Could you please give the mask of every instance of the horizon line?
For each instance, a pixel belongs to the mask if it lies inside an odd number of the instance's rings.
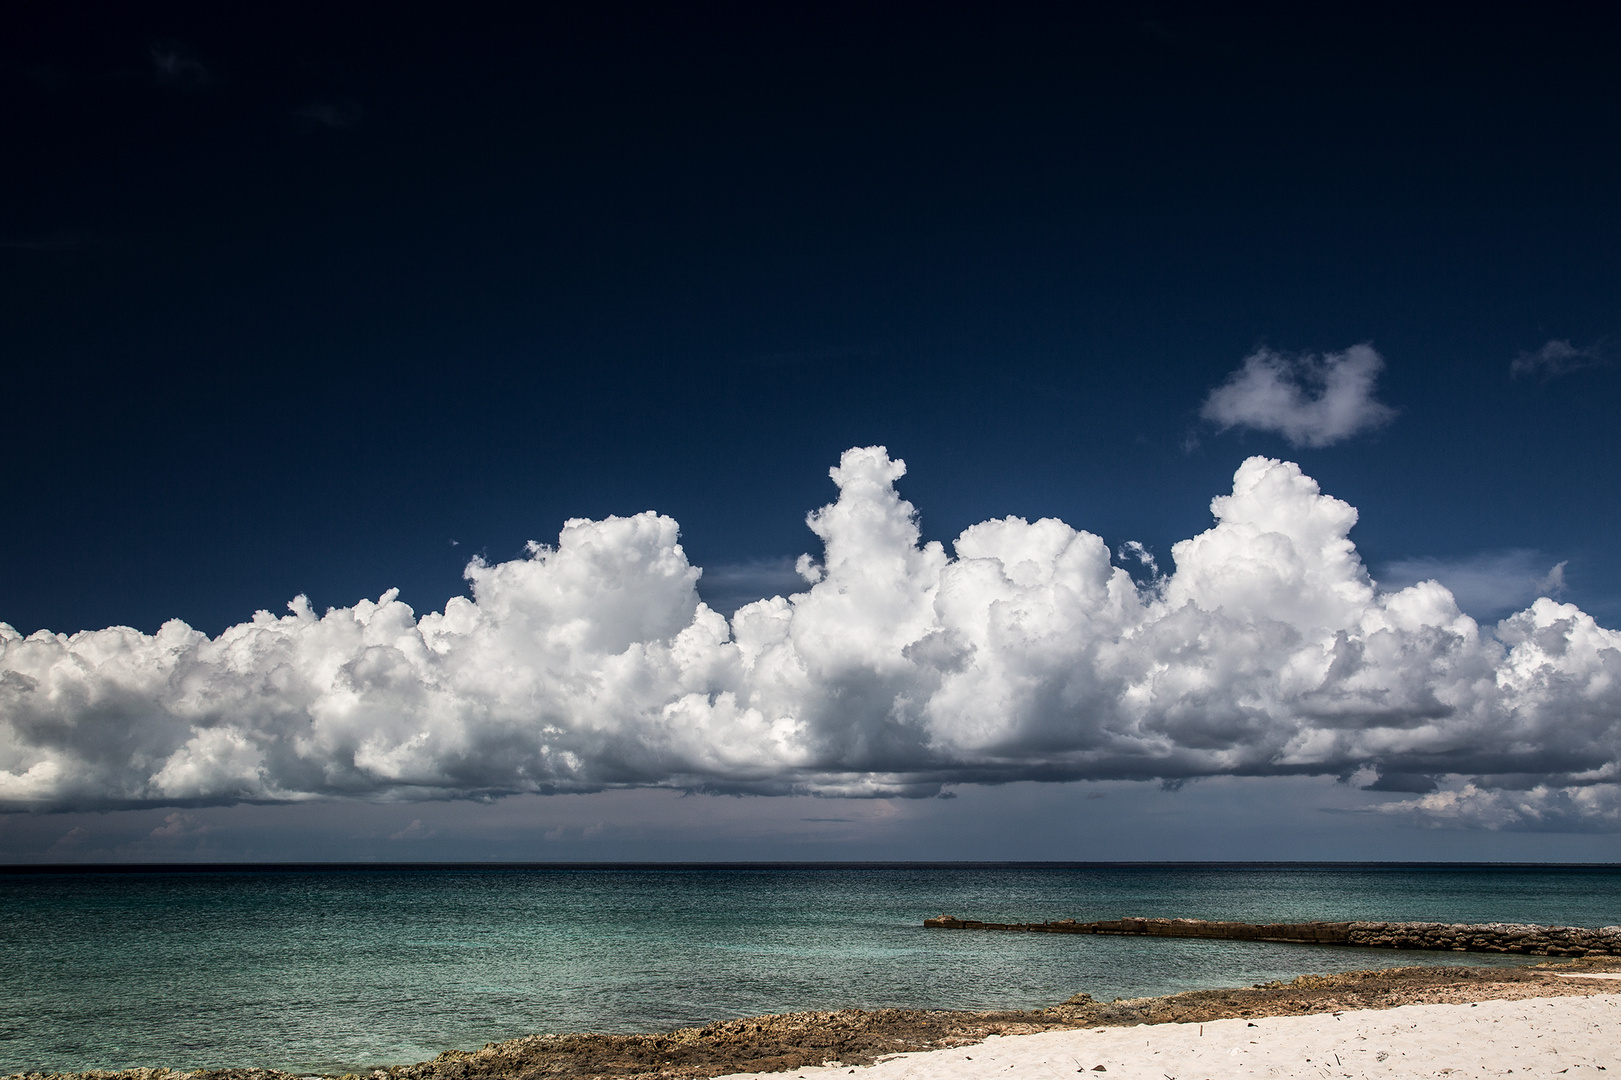
[[[284,861],[53,863],[0,864],[0,875],[276,872],[437,871],[468,872],[511,871],[671,871],[675,870],[832,869],[1076,870],[1091,869],[1366,869],[1621,870],[1621,862],[1552,862],[1449,860],[974,860],[814,860],[526,861],[504,860],[474,861]]]

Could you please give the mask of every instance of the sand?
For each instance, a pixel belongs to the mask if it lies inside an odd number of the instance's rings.
[[[834,1064],[782,1073],[733,1074],[735,1080],[827,1080],[857,1072],[863,1080],[973,1080],[1074,1077],[1081,1072],[1100,1080],[1239,1080],[1280,1077],[1332,1080],[1351,1078],[1463,1078],[1516,1076],[1600,1080],[1609,1072],[1621,1079],[1621,994],[1418,1005],[1325,1014],[1162,1024],[991,1037],[978,1045],[895,1055],[858,1070]]]

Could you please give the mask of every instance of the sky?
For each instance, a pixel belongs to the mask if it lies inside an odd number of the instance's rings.
[[[1,42],[0,432],[0,860],[1315,859],[1621,860],[1621,101],[1617,18],[1587,5],[1515,11],[1238,5],[589,5],[403,14],[394,8],[62,3],[21,8]]]

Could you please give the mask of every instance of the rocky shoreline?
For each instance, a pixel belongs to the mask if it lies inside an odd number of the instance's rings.
[[[989,923],[943,915],[924,920],[925,928],[1123,936],[1147,936],[1355,946],[1440,951],[1455,951],[1574,957],[1621,956],[1621,925],[1595,928],[1506,923],[1465,924],[1359,921],[1255,924],[1216,920],[1133,918],[1088,922],[1066,919],[1042,923]]]
[[[430,1061],[345,1075],[343,1080],[692,1080],[742,1072],[784,1071],[831,1064],[855,1068],[898,1053],[976,1044],[991,1036],[1154,1023],[1203,1023],[1221,1019],[1285,1016],[1427,1004],[1615,993],[1618,983],[1579,976],[1621,969],[1616,961],[1595,958],[1510,968],[1412,967],[1303,976],[1292,981],[1101,1003],[1083,992],[1056,1006],[1028,1011],[981,1012],[891,1009],[795,1013],[724,1021],[662,1034],[620,1035],[585,1033],[528,1036],[469,1051],[447,1051]],[[3,1080],[302,1080],[297,1074],[267,1069],[131,1070],[72,1073],[18,1073]]]

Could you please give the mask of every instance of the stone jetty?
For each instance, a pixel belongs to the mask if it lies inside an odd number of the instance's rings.
[[[1242,922],[1186,919],[1134,918],[1088,922],[1066,919],[1042,923],[991,923],[943,915],[923,921],[926,928],[1006,931],[1040,933],[1193,938],[1358,946],[1421,950],[1506,953],[1546,956],[1621,956],[1621,926],[1593,928],[1506,923],[1463,924],[1361,921],[1251,924]]]

